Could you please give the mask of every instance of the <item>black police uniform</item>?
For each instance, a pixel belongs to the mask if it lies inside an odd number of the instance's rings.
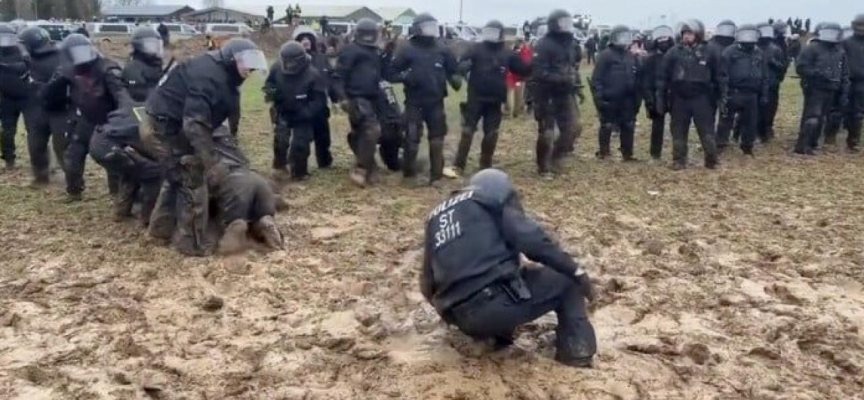
[[[617,128],[620,132],[621,152],[625,161],[633,159],[635,123],[638,107],[637,99],[639,86],[640,68],[637,58],[625,48],[615,45],[611,45],[599,53],[591,81],[591,87],[600,120],[598,158],[608,157],[611,153],[610,148],[612,132]]]
[[[720,36],[714,35],[707,43],[707,48],[713,58],[720,61],[725,50],[735,42],[734,37]],[[715,92],[714,95],[715,106],[717,106],[719,111],[719,103],[721,100],[720,92]],[[719,87],[715,89],[719,90]]]
[[[468,93],[464,124],[454,165],[461,170],[465,169],[472,142],[478,123],[482,118],[484,136],[481,147],[480,169],[490,168],[497,143],[502,116],[502,106],[507,100],[506,72],[509,70],[524,77],[530,73],[530,67],[523,63],[520,56],[507,49],[504,43],[483,42],[472,45],[460,58],[459,70],[468,77]]]
[[[238,88],[244,79],[238,74],[235,63],[226,61],[219,51],[200,55],[178,65],[168,73],[163,83],[149,96],[146,106],[148,125],[152,127],[154,134],[171,152],[159,155],[164,171],[167,185],[163,185],[150,224],[150,235],[160,239],[170,239],[174,233],[172,221],[176,210],[178,232],[174,246],[182,253],[188,255],[203,255],[212,251],[211,243],[207,241],[208,190],[204,177],[206,173],[213,173],[218,167],[213,147],[212,132],[232,116],[239,115],[240,94]],[[177,198],[177,209],[170,201]]]
[[[850,83],[850,88],[849,92],[850,96],[844,118],[848,129],[847,145],[850,149],[855,150],[859,147],[862,129],[862,120],[864,120],[864,35],[856,35],[846,39],[842,44],[848,59]]]
[[[720,108],[720,119],[717,130],[717,146],[721,151],[728,146],[730,133],[737,118],[741,131],[741,148],[747,154],[752,154],[754,142],[758,131],[758,108],[760,99],[767,98],[770,85],[767,60],[761,50],[755,46],[747,50],[742,44],[737,44],[727,47],[722,56],[720,66],[721,92],[726,94],[726,99],[721,99]]]
[[[146,101],[147,97],[158,84],[163,75],[163,65],[161,57],[147,56],[133,54],[124,68],[122,76],[127,87],[128,92],[135,102],[142,103]]]
[[[89,151],[90,141],[95,129],[108,121],[109,113],[121,109],[132,111],[133,101],[126,90],[122,77],[122,71],[119,65],[113,61],[100,57],[89,64],[83,69],[65,64],[43,90],[43,101],[49,104],[49,109],[56,110],[66,106],[66,92],[77,112],[78,116],[64,155],[67,186],[67,192],[71,198],[79,198],[85,189],[84,174],[86,158]]]
[[[458,72],[456,58],[449,49],[432,37],[423,37],[418,35],[411,38],[407,44],[397,52],[392,61],[390,81],[404,83],[405,100],[406,136],[403,152],[403,175],[408,178],[416,177],[416,162],[424,123],[428,131],[430,166],[430,183],[443,178],[443,151],[444,139],[448,130],[443,100],[448,94],[447,87],[448,81],[453,82]]]
[[[779,105],[779,93],[781,84],[785,77],[786,72],[788,68],[788,60],[784,54],[783,50],[777,46],[771,38],[759,38],[758,45],[763,54],[768,66],[768,74],[769,88],[767,100],[760,100],[760,105],[758,115],[759,123],[758,134],[761,141],[764,142],[770,141],[774,136],[774,122]]]
[[[331,134],[329,120],[331,115],[329,107],[325,105],[325,109],[313,119],[313,136],[314,140],[316,161],[319,168],[328,168],[332,165],[333,159],[330,149],[331,145]],[[308,52],[311,58],[311,64],[320,74],[326,86],[328,95],[332,103],[338,103],[338,96],[333,88],[333,69],[330,63],[329,57],[319,51],[317,37],[307,32],[308,33],[299,33],[295,36],[295,40],[300,42],[304,37],[310,39],[311,46]]]
[[[572,34],[549,32],[536,43],[532,63],[532,74],[534,83],[532,93],[535,110],[535,117],[538,122],[538,138],[536,148],[538,173],[547,174],[558,168],[558,163],[570,150],[571,145],[575,143],[576,129],[576,107],[574,95],[581,90],[581,80],[576,62],[577,55],[572,44],[574,40]],[[554,137],[556,123],[560,133],[556,141]]]
[[[315,123],[326,112],[327,104],[327,85],[326,80],[316,68],[310,65],[301,72],[294,75],[289,75],[285,73],[281,63],[273,66],[266,81],[265,86],[271,94],[278,117],[278,125],[285,128],[279,130],[274,140],[274,154],[273,169],[284,169],[290,159],[292,178],[296,180],[304,179],[308,174],[308,168],[307,164],[310,153],[310,146],[314,138],[314,129]]]
[[[804,92],[804,106],[801,119],[801,126],[795,152],[801,154],[813,154],[813,149],[817,148],[827,116],[830,111],[835,98],[839,95],[848,98],[849,88],[849,67],[846,54],[840,44],[831,44],[816,40],[805,46],[796,62],[796,70],[801,79]]]
[[[556,333],[557,360],[568,363],[578,360],[589,363],[596,350],[596,337],[585,311],[585,289],[574,277],[579,266],[547,235],[539,224],[527,216],[517,201],[499,199],[476,187],[469,187],[455,193],[431,212],[426,222],[424,256],[420,280],[421,292],[447,323],[455,325],[463,332],[477,339],[496,339],[499,344],[510,344],[515,329],[553,310],[559,319]],[[520,254],[543,265],[520,266]]]
[[[64,151],[66,147],[66,131],[68,127],[67,121],[69,112],[65,104],[58,111],[47,111],[39,94],[57,70],[60,64],[60,53],[54,47],[50,51],[31,53],[29,102],[24,112],[24,119],[27,130],[27,141],[35,183],[47,183],[49,176],[50,159],[48,151],[49,139],[59,165],[64,166]]]
[[[0,134],[0,155],[8,167],[14,167],[16,156],[16,147],[15,138],[17,134],[18,121],[27,106],[30,95],[29,78],[29,60],[17,45],[11,47],[0,47],[0,126],[3,130]]]
[[[651,121],[650,154],[653,159],[661,159],[667,111],[669,108],[667,103],[662,108],[662,114],[658,109],[656,104],[657,82],[657,78],[664,55],[668,51],[668,47],[662,48],[655,43],[654,48],[642,62],[642,78],[640,81],[641,91],[641,95],[645,104],[646,113]],[[665,100],[668,102],[669,97],[665,96]]]
[[[719,63],[711,54],[704,43],[696,43],[692,47],[681,44],[676,45],[665,55],[657,78],[657,105],[661,108],[669,96],[671,108],[671,131],[673,139],[673,160],[676,168],[686,167],[688,154],[688,137],[691,121],[695,124],[705,155],[705,165],[712,169],[718,164],[714,120],[714,108],[713,94],[718,92],[719,78]]]
[[[349,105],[348,113],[351,130],[349,137],[349,143],[356,143],[352,146],[356,159],[356,167],[370,174],[377,169],[375,158],[375,154],[381,134],[380,118],[384,111],[381,107],[383,103],[381,98],[382,92],[381,85],[386,65],[387,58],[382,56],[376,47],[352,43],[344,47],[339,54],[334,71],[334,88],[337,98],[343,101],[347,101]]]

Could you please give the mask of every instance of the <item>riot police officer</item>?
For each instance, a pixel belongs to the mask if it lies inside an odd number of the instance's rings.
[[[720,121],[718,125],[717,138],[718,149],[722,152],[728,145],[730,132],[737,117],[741,131],[741,150],[748,155],[753,155],[753,147],[758,128],[757,110],[759,100],[767,101],[769,86],[768,67],[763,53],[756,47],[760,34],[756,26],[747,24],[740,27],[736,35],[736,43],[724,49],[720,65],[720,77],[721,87],[720,92],[727,94],[720,102]]]
[[[760,106],[758,114],[759,122],[758,134],[761,141],[764,142],[770,141],[774,136],[774,132],[773,127],[779,103],[779,96],[780,86],[785,77],[788,66],[788,60],[785,55],[783,50],[777,45],[774,39],[774,27],[766,22],[757,26],[760,32],[760,37],[758,42],[758,46],[762,52],[768,64],[769,91],[767,100],[760,100]]]
[[[423,13],[417,16],[411,25],[412,35],[408,43],[397,52],[392,61],[389,77],[391,81],[404,83],[405,96],[405,115],[407,126],[403,158],[403,176],[408,180],[416,177],[416,162],[424,123],[428,131],[430,168],[429,184],[434,184],[443,177],[444,159],[444,138],[448,130],[443,101],[448,94],[447,85],[458,91],[461,87],[461,79],[458,73],[455,56],[447,47],[438,42],[439,32],[438,22],[432,15]]]
[[[197,256],[209,254],[213,245],[206,239],[208,210],[208,181],[220,183],[228,171],[215,156],[212,134],[215,129],[234,116],[239,116],[239,88],[248,76],[256,71],[267,71],[267,65],[263,52],[249,39],[235,38],[225,42],[220,49],[197,56],[180,64],[168,73],[163,83],[150,95],[146,104],[146,117],[142,136],[153,136],[162,147],[158,154],[164,170],[167,183],[161,190],[150,224],[150,236],[161,239],[171,239],[173,232],[173,215],[177,216],[176,248],[183,254]],[[171,204],[176,197],[176,210]]]
[[[859,146],[862,128],[862,120],[864,120],[864,14],[858,14],[852,22],[852,36],[845,39],[842,44],[848,59],[850,84],[848,105],[844,111],[845,124],[848,130],[847,145],[849,151],[856,153],[860,151]]]
[[[462,134],[454,163],[455,168],[460,172],[464,171],[475,131],[479,121],[483,120],[483,138],[481,146],[480,169],[490,168],[497,143],[502,116],[502,104],[506,102],[507,90],[505,77],[508,70],[521,75],[529,75],[530,67],[524,64],[519,55],[508,50],[504,44],[504,25],[499,21],[493,20],[488,22],[481,32],[483,42],[472,45],[462,56],[459,63],[460,71],[468,77],[468,98]]]
[[[723,20],[717,25],[713,36],[707,43],[708,52],[709,50],[715,59],[720,60],[722,57],[724,50],[736,41],[737,26],[732,20]],[[719,109],[719,103],[721,99],[719,92],[714,93],[715,106]]]
[[[0,156],[5,162],[6,169],[14,169],[16,165],[16,147],[15,140],[19,118],[27,105],[29,94],[29,63],[19,44],[15,29],[6,23],[0,25],[0,126],[3,130],[0,134]]]
[[[671,129],[673,140],[673,169],[683,169],[687,167],[688,147],[688,134],[691,122],[695,124],[705,155],[705,166],[710,169],[716,168],[718,161],[714,123],[714,109],[713,94],[720,92],[719,81],[719,61],[712,56],[704,42],[704,27],[699,20],[688,20],[681,24],[678,33],[681,37],[681,42],[671,49],[664,57],[657,80],[656,107],[664,113],[668,95],[671,107]],[[721,92],[721,97],[726,95]]]
[[[456,325],[461,331],[477,339],[492,339],[500,346],[511,345],[515,328],[554,310],[559,318],[556,333],[557,361],[574,367],[590,367],[596,350],[595,334],[585,312],[585,300],[594,298],[591,282],[584,270],[550,237],[539,224],[526,215],[507,175],[500,170],[486,169],[473,176],[468,187],[458,191],[431,211],[426,221],[424,256],[420,280],[421,292],[447,324]],[[520,265],[520,253],[543,266],[536,268],[525,268]]]
[[[156,87],[163,74],[163,43],[159,34],[152,27],[139,27],[132,34],[130,41],[133,50],[123,72],[123,77],[129,92],[135,102],[144,103],[152,90]]]
[[[324,81],[328,91],[328,94],[332,102],[337,103],[339,99],[337,98],[332,86],[332,81],[333,69],[330,64],[329,57],[318,48],[324,44],[319,44],[318,38],[314,31],[307,31],[301,28],[296,28],[294,36],[294,40],[300,43],[311,58],[311,64],[320,74]],[[330,149],[331,143],[331,136],[329,120],[330,116],[330,109],[325,104],[325,109],[315,116],[313,126],[313,136],[315,147],[315,153],[317,164],[319,168],[328,168],[332,165],[333,159]]]
[[[57,47],[52,43],[48,32],[40,27],[31,27],[22,31],[19,35],[21,43],[30,55],[30,86],[27,107],[24,112],[24,119],[27,130],[27,140],[35,186],[48,184],[50,161],[48,147],[50,139],[57,162],[63,166],[63,153],[66,146],[65,134],[67,126],[68,111],[65,106],[61,110],[53,112],[46,110],[39,94],[44,86],[51,78],[57,70],[60,64],[60,54]]]
[[[653,160],[661,159],[666,119],[668,105],[664,105],[661,112],[656,103],[657,79],[661,63],[664,56],[674,45],[672,28],[664,25],[654,28],[651,35],[651,50],[642,63],[641,95],[645,104],[646,113],[652,122],[650,145],[650,154]],[[664,98],[668,101],[669,95]]]
[[[534,82],[532,93],[535,110],[535,116],[538,121],[538,138],[536,148],[538,171],[542,177],[551,178],[553,171],[560,172],[560,163],[575,139],[575,115],[576,105],[574,99],[574,92],[582,102],[581,81],[576,63],[577,57],[573,45],[573,21],[570,14],[562,10],[555,10],[548,16],[548,33],[539,39],[534,49],[534,56],[532,62],[532,71]],[[560,132],[556,141],[554,137],[556,123]]]
[[[377,166],[375,159],[375,153],[381,133],[380,118],[383,112],[380,105],[386,103],[381,101],[383,77],[390,55],[380,53],[378,48],[379,32],[377,24],[370,19],[365,18],[360,20],[355,28],[354,42],[341,49],[334,71],[334,89],[342,109],[348,113],[351,130],[349,137],[355,154],[356,162],[350,173],[351,180],[360,187],[366,186],[376,174]]]
[[[635,122],[638,113],[637,92],[639,85],[639,64],[636,56],[629,51],[629,47],[633,41],[633,34],[627,26],[619,25],[612,28],[610,32],[610,42],[608,47],[599,53],[591,82],[591,88],[600,121],[598,158],[605,159],[611,155],[610,144],[613,130],[620,130],[621,152],[624,161],[635,161],[633,154]]]
[[[311,57],[299,42],[291,41],[284,44],[280,50],[280,65],[271,71],[264,85],[274,104],[279,122],[286,129],[278,131],[274,141],[274,157],[273,168],[284,169],[290,159],[291,178],[297,181],[305,179],[308,175],[308,158],[310,154],[310,146],[314,137],[314,123],[325,112],[327,105],[327,82],[322,73],[311,65]]]
[[[849,68],[847,56],[840,44],[842,30],[838,23],[825,23],[820,26],[816,33],[816,38],[804,48],[796,63],[797,74],[801,77],[804,93],[804,107],[801,119],[801,126],[795,152],[799,154],[813,155],[818,143],[826,119],[831,109],[834,99],[839,95],[841,108],[848,106],[849,80]]]
[[[118,64],[100,55],[87,37],[80,34],[71,34],[62,42],[61,49],[65,62],[60,70],[45,87],[43,91],[43,99],[51,110],[62,110],[67,102],[67,94],[79,114],[64,155],[68,201],[81,201],[84,186],[84,168],[93,132],[98,126],[106,123],[111,115],[123,115],[132,112],[133,102],[125,87],[122,77],[122,72]]]

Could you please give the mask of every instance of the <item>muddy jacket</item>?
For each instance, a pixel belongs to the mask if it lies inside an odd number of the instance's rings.
[[[0,96],[7,98],[11,100],[24,99],[29,98],[30,88],[28,83],[29,79],[29,59],[15,49],[7,50],[2,50],[9,53],[0,54]]]
[[[788,67],[788,60],[784,58],[783,51],[775,44],[773,40],[768,39],[760,40],[757,45],[763,53],[768,64],[769,74],[769,82],[773,88],[777,88],[785,78],[785,74]]]
[[[813,41],[804,48],[796,63],[797,74],[801,77],[803,87],[827,90],[848,90],[849,82],[849,69],[846,55],[840,44],[832,45],[817,41]]]
[[[704,42],[691,47],[680,44],[676,45],[665,54],[657,78],[656,85],[659,92],[671,91],[674,95],[688,98],[707,93],[713,95],[720,93],[719,74],[719,60],[713,57]]]
[[[436,41],[427,42],[422,38],[414,37],[393,57],[391,68],[388,75],[388,81],[404,83],[406,103],[420,105],[436,104],[448,96],[447,85],[449,80],[458,73],[456,59],[452,52],[446,47]]]
[[[503,43],[484,43],[473,44],[461,57],[459,63],[459,69],[462,74],[469,77],[468,84],[468,99],[484,102],[506,102],[507,96],[506,74],[508,70],[519,75],[525,76],[530,73],[530,66],[524,64],[518,54],[508,50]]]
[[[326,81],[322,75],[316,68],[309,66],[299,74],[289,75],[284,73],[281,64],[271,70],[265,83],[265,90],[270,96],[280,117],[287,123],[289,127],[299,124],[309,123],[318,116],[326,112],[327,104],[327,92]]]
[[[853,35],[853,36],[843,41],[842,45],[847,56],[851,81],[859,84],[864,82],[864,36]]]
[[[380,91],[379,83],[384,79],[382,73],[386,66],[382,62],[382,57],[377,48],[368,47],[352,43],[343,48],[338,56],[336,65],[333,72],[333,82],[335,93],[339,99],[360,97],[371,99],[376,99]]]
[[[534,52],[532,62],[532,75],[537,88],[551,94],[573,94],[582,86],[577,63],[578,56],[574,49],[572,35],[560,35],[548,34],[540,39],[534,47]]]
[[[144,57],[133,55],[123,70],[123,78],[130,95],[134,101],[141,103],[145,101],[152,90],[155,89],[162,76],[162,62],[161,58],[155,59],[148,57]]]
[[[768,64],[763,53],[758,47],[754,47],[751,52],[744,51],[738,44],[726,47],[721,60],[720,77],[722,87],[721,92],[730,94],[733,90],[749,92],[763,96],[768,96],[769,88],[769,79]]]
[[[599,102],[617,101],[627,97],[634,97],[638,93],[640,72],[639,63],[635,55],[617,46],[611,46],[599,53],[591,81],[592,93]]]
[[[518,271],[521,253],[531,260],[541,263],[558,271],[567,276],[572,276],[578,268],[577,263],[554,242],[539,224],[525,215],[521,207],[513,203],[503,204],[486,196],[479,189],[467,188],[458,192],[432,210],[427,219],[425,234],[424,258],[420,280],[421,292],[433,305],[440,314],[491,284],[503,278],[511,277]]]
[[[84,118],[93,125],[100,125],[107,122],[108,114],[120,108],[131,110],[133,102],[126,89],[122,79],[122,72],[118,64],[106,58],[100,58],[83,70],[77,69],[69,65],[64,65],[59,72],[45,87],[43,91],[43,101],[50,109],[54,110],[65,106],[68,92],[68,97]]]

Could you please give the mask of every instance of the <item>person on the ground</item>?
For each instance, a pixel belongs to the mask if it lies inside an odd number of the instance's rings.
[[[817,26],[815,39],[804,48],[796,63],[796,69],[801,81],[804,94],[804,103],[798,139],[794,150],[796,154],[814,155],[819,142],[826,119],[835,99],[839,96],[841,109],[847,107],[849,98],[849,67],[847,55],[840,44],[842,32],[840,25],[835,23],[824,23]]]
[[[617,129],[620,133],[621,146],[620,150],[624,161],[634,161],[634,142],[635,124],[639,106],[637,102],[640,76],[640,66],[637,57],[628,50],[633,40],[633,34],[627,26],[619,25],[612,28],[610,35],[610,46],[600,52],[591,80],[591,88],[600,121],[599,132],[599,149],[596,155],[598,159],[605,159],[611,156],[611,139],[613,131]]]
[[[165,172],[166,184],[162,189],[150,222],[150,235],[158,239],[170,240],[173,234],[176,238],[174,244],[178,251],[186,255],[199,256],[210,254],[213,249],[206,236],[208,202],[207,179],[220,180],[228,173],[227,169],[217,161],[213,143],[213,131],[227,121],[231,123],[231,133],[236,134],[236,124],[232,119],[240,119],[240,97],[239,88],[253,72],[267,70],[266,58],[257,45],[248,39],[234,38],[224,43],[219,50],[206,53],[183,62],[170,71],[163,82],[150,96],[146,105],[146,133],[156,139],[164,150],[157,154]],[[173,215],[177,216],[177,231],[175,236]],[[176,199],[176,208],[172,207],[172,199]]]
[[[0,129],[0,156],[5,162],[5,169],[11,170],[16,168],[16,145],[15,140],[17,133],[18,123],[27,106],[30,95],[29,76],[29,58],[22,50],[15,30],[11,25],[3,23],[0,27]]]
[[[771,76],[768,71],[769,66],[764,53],[756,46],[761,34],[755,25],[745,24],[738,28],[736,35],[736,43],[726,48],[723,52],[720,64],[720,72],[721,92],[727,95],[719,101],[719,112],[720,118],[717,134],[717,145],[720,152],[729,146],[729,135],[737,119],[740,130],[741,148],[744,154],[752,156],[758,129],[758,111],[759,101],[767,102]]]
[[[506,48],[504,41],[504,26],[500,21],[492,20],[485,25],[481,32],[482,42],[474,44],[461,57],[459,63],[460,73],[469,77],[467,103],[459,146],[453,165],[459,174],[465,171],[468,157],[477,126],[482,118],[483,124],[483,139],[481,143],[480,169],[491,168],[502,118],[502,105],[507,99],[506,74],[508,70],[524,76],[530,74],[530,67],[522,62],[520,55]]]
[[[650,154],[653,160],[661,160],[666,117],[670,108],[667,103],[660,107],[656,104],[657,80],[661,64],[664,56],[674,45],[672,28],[663,25],[655,28],[652,32],[652,43],[650,52],[643,62],[642,71],[642,77],[640,81],[641,95],[645,104],[646,113],[652,122],[650,145]],[[667,92],[663,98],[668,102],[670,98]]]
[[[462,332],[478,340],[494,340],[497,347],[506,347],[513,343],[515,329],[554,310],[557,316],[555,360],[568,366],[590,368],[597,346],[595,332],[587,316],[586,300],[593,300],[592,283],[583,268],[551,238],[537,222],[527,216],[507,175],[500,170],[486,169],[473,176],[468,186],[454,193],[431,211],[426,220],[423,261],[420,276],[420,290],[444,321],[459,328]],[[538,264],[523,266],[520,261],[521,255]]]
[[[416,17],[411,27],[412,35],[407,44],[396,52],[388,76],[391,81],[403,83],[405,96],[406,138],[403,157],[403,175],[406,181],[415,180],[417,173],[416,162],[424,125],[428,132],[430,169],[429,185],[434,185],[443,178],[444,160],[444,139],[448,130],[443,100],[448,96],[447,83],[457,92],[461,87],[462,81],[458,71],[456,58],[451,50],[439,42],[439,23],[432,15],[424,13]]]
[[[62,41],[61,49],[64,62],[51,80],[46,84],[42,93],[43,100],[49,110],[58,112],[64,110],[70,101],[77,110],[78,116],[74,128],[71,132],[64,155],[68,201],[81,201],[85,187],[84,175],[86,159],[89,152],[90,140],[96,127],[107,123],[111,115],[122,115],[131,113],[134,103],[125,86],[120,66],[115,62],[100,55],[87,37],[79,34],[72,34]],[[109,174],[109,190],[114,194],[117,189],[116,175]]]
[[[584,99],[581,80],[576,62],[577,56],[573,44],[573,26],[571,14],[563,10],[556,10],[550,13],[548,20],[548,33],[537,41],[532,62],[532,73],[535,86],[532,91],[536,118],[538,122],[538,137],[536,149],[538,172],[544,178],[552,178],[554,173],[561,173],[561,162],[575,142],[576,130],[577,106],[574,100],[578,96],[580,104]],[[555,140],[555,131],[556,123],[560,133]]]
[[[699,20],[688,20],[680,25],[678,34],[682,41],[665,54],[657,78],[657,90],[655,103],[660,114],[666,113],[666,103],[671,105],[671,121],[670,126],[673,139],[673,169],[679,170],[687,168],[688,156],[688,136],[691,123],[695,124],[705,155],[705,167],[711,169],[716,168],[719,162],[716,143],[714,120],[714,94],[719,92],[719,62],[707,48],[704,39],[704,26]],[[726,95],[720,91],[721,97]]]

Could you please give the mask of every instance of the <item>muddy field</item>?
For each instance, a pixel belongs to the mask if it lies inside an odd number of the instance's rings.
[[[533,158],[534,122],[525,118],[505,120],[497,161],[512,174],[526,205],[587,265],[599,292],[591,314],[601,346],[593,371],[564,368],[552,361],[554,315],[523,327],[514,348],[494,354],[441,323],[416,289],[423,216],[459,182],[444,189],[409,189],[392,173],[381,186],[359,191],[347,183],[348,156],[344,115],[332,119],[337,162],[333,170],[316,172],[310,181],[284,187],[283,196],[291,208],[277,218],[287,236],[287,250],[268,254],[252,252],[233,258],[184,259],[172,251],[149,242],[135,223],[113,223],[102,171],[89,165],[86,202],[64,205],[61,175],[45,190],[30,189],[27,167],[0,177],[0,399],[465,399],[859,399],[864,388],[864,158],[833,148],[815,159],[788,155],[799,112],[798,81],[788,80],[778,123],[779,141],[758,148],[755,160],[732,151],[716,173],[700,167],[701,154],[694,136],[690,170],[669,171],[669,139],[662,163],[596,162],[596,121],[591,105],[583,105],[583,133],[578,158],[570,161],[567,174],[551,182],[535,179]],[[246,84],[241,136],[257,167],[266,172],[271,158],[269,124],[257,80]],[[648,124],[641,120],[637,140],[640,157],[647,158]],[[458,138],[457,115],[450,112],[450,146]],[[22,167],[28,165],[23,135],[18,141]]]

